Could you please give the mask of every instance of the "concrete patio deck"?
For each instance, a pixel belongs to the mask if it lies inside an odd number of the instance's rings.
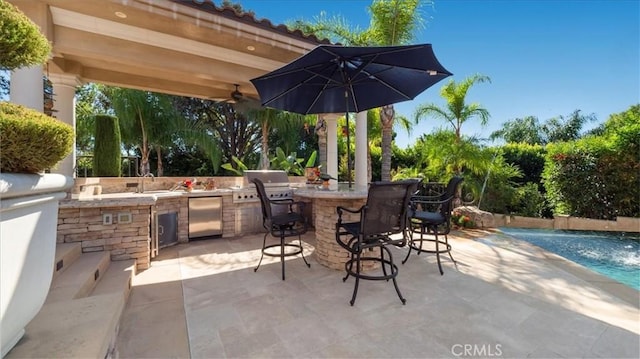
[[[119,358],[434,358],[438,357],[567,358],[640,358],[640,318],[638,292],[523,242],[510,240],[499,233],[475,231],[450,236],[457,267],[443,255],[444,276],[439,275],[434,255],[413,253],[405,265],[400,264],[398,283],[408,304],[402,305],[389,281],[362,281],[355,305],[349,306],[354,281],[351,277],[343,284],[344,272],[326,268],[316,262],[313,255],[313,232],[303,238],[311,268],[307,268],[298,256],[286,261],[286,282],[280,279],[280,265],[277,259],[266,257],[258,272],[252,271],[259,258],[262,235],[193,242],[163,249],[148,270],[138,274],[122,320],[117,343]],[[408,249],[394,249],[394,258],[399,264]]]

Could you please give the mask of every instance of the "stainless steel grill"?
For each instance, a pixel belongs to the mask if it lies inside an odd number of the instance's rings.
[[[245,171],[245,174],[242,188],[236,189],[233,190],[233,203],[244,203],[259,202],[259,198],[256,191],[255,186],[251,181],[255,178],[259,178],[264,182],[267,195],[272,199],[291,199],[293,196],[293,190],[290,185],[286,172],[282,171],[271,171],[267,170],[263,171],[257,170],[253,170],[249,171]]]

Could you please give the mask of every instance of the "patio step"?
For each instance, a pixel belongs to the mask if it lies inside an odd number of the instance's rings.
[[[81,242],[76,242],[74,243],[60,243],[56,244],[55,259],[54,265],[54,269],[52,281],[54,280],[66,270],[82,253]]]
[[[41,310],[25,329],[26,333],[18,343],[7,355],[4,359],[25,358],[106,358],[110,352],[111,338],[115,337],[121,314],[125,306],[124,297],[119,293],[56,302],[45,304]]]
[[[131,290],[133,277],[136,275],[136,265],[134,260],[126,260],[122,261],[116,261],[112,262],[102,279],[96,286],[89,296],[94,297],[92,296],[105,295],[115,293],[121,293],[126,301],[128,298]]]
[[[136,265],[134,260],[119,261],[111,262],[109,252],[97,252],[75,255],[76,247],[58,244],[56,252],[56,263],[62,258],[64,270],[60,270],[53,280],[48,296],[43,307],[33,320],[25,328],[25,335],[3,359],[24,358],[109,358],[114,356],[115,341],[122,313],[128,300]]]
[[[94,252],[82,254],[66,271],[53,280],[45,303],[76,299],[86,297],[92,292],[97,283],[110,265],[110,254],[107,252]]]

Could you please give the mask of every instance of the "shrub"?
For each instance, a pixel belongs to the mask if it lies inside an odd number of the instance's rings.
[[[514,188],[516,189],[515,196],[510,204],[508,213],[525,216],[549,218],[552,217],[552,211],[547,204],[545,187],[543,186],[542,175],[545,164],[545,148],[539,145],[533,145],[525,143],[509,143],[501,147],[506,162],[519,168],[522,173],[522,177],[513,179]]]
[[[599,158],[608,151],[607,144],[601,137],[587,142],[585,140],[550,144],[547,146],[548,152],[544,175],[544,182],[548,198],[556,214],[564,214],[589,218],[606,219],[614,219],[615,215],[607,208],[612,204],[610,196],[606,193],[607,181],[612,181],[616,178],[605,178],[603,168],[599,164]]]
[[[31,173],[37,173],[52,167],[71,152],[74,138],[74,131],[72,127],[42,113],[22,106],[5,102],[0,102],[0,172]],[[51,50],[51,46],[36,24],[15,7],[4,0],[0,0],[0,70],[12,70],[22,67],[45,63]]]
[[[93,175],[99,177],[119,177],[121,173],[121,136],[117,117],[106,115],[95,115],[95,130]]]
[[[510,164],[515,165],[522,171],[522,178],[514,178],[514,182],[521,184],[532,183],[540,183],[545,162],[544,154],[545,152],[543,147],[539,145],[532,145],[524,143],[509,143],[501,147],[505,161]]]
[[[597,219],[613,219],[618,216],[639,217],[640,211],[640,106],[635,105],[625,112],[612,115],[605,125],[605,130],[601,136],[589,136],[577,141],[550,144],[547,148],[546,166],[543,175],[548,198],[557,213]]]
[[[74,132],[72,127],[42,113],[14,104],[0,101],[0,172],[29,173],[37,173],[53,167],[71,152],[74,138]]]
[[[517,200],[517,191],[516,186],[511,181],[494,177],[492,174],[487,182],[487,186],[482,195],[479,208],[485,211],[496,213],[511,213],[516,206]],[[476,182],[483,181],[484,179],[477,178],[475,179],[470,179]],[[467,182],[467,178],[465,176],[465,182]]]
[[[545,209],[545,197],[540,192],[536,183],[526,183],[525,185],[521,186],[516,189],[517,196],[516,197],[516,202],[511,212],[511,214],[529,217],[543,217],[543,212]]]
[[[492,149],[483,149],[484,154],[483,158],[494,156],[489,167],[488,172],[476,174],[473,173],[465,174],[465,179],[463,185],[463,190],[466,188],[477,201],[477,206],[483,210],[498,213],[510,213],[517,200],[516,184],[513,182],[521,177],[521,173],[518,167],[506,162],[506,161],[500,150]]]
[[[33,23],[30,19],[14,6],[4,0],[0,0],[0,69],[13,70],[22,67],[45,63],[51,50],[51,46],[44,35],[42,35],[37,25]]]

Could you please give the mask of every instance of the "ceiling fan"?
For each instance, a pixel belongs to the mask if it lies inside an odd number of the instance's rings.
[[[243,109],[256,109],[261,108],[260,101],[251,97],[244,95],[239,89],[240,84],[233,84],[236,88],[230,93],[230,97],[223,102],[235,105]]]
[[[243,93],[239,91],[239,84],[234,84],[235,88],[235,90],[230,93],[230,97],[227,101],[227,102],[232,103],[236,103],[241,101],[244,97]]]

